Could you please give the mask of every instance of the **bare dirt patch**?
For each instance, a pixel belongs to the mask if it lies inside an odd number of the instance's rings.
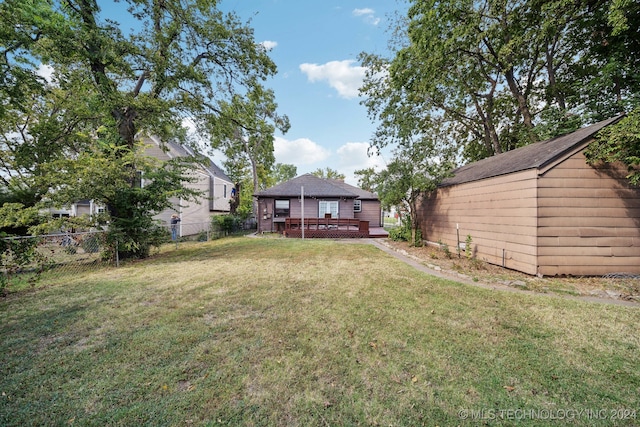
[[[453,278],[460,278],[488,284],[496,284],[534,292],[605,298],[629,301],[640,303],[640,278],[635,277],[617,277],[613,278],[597,277],[542,277],[533,276],[487,263],[478,259],[466,257],[464,253],[447,252],[435,246],[414,247],[405,242],[397,242],[386,239],[383,244],[417,261],[431,269]]]

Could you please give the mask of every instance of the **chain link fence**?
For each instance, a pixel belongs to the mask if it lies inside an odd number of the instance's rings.
[[[0,295],[5,293],[8,289],[22,289],[41,280],[57,281],[99,268],[118,268],[120,257],[107,249],[105,231],[64,233],[35,236],[0,238]],[[174,244],[178,245],[182,242],[204,242],[221,238],[231,234],[251,230],[252,222],[219,220],[206,223],[178,223],[177,238],[173,242],[171,236],[171,225],[166,226],[167,244]]]
[[[103,257],[104,250],[105,232],[86,232],[84,233],[64,233],[36,236],[3,238],[0,243],[0,293],[4,292],[8,288],[23,288],[28,285],[33,285],[44,277],[52,277],[78,273],[88,268],[98,268],[111,265],[112,261]]]

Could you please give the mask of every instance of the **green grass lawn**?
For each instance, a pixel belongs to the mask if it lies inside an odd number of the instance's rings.
[[[149,260],[42,282],[38,287],[14,293],[0,300],[0,425],[162,426],[195,425],[302,426],[397,425],[640,425],[640,309],[488,290],[435,278],[419,272],[368,244],[348,244],[331,241],[236,237],[206,243],[169,245]]]

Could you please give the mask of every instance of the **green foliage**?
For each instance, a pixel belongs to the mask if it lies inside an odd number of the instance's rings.
[[[358,187],[363,189],[367,191],[374,192],[376,185],[376,173],[374,167],[354,171],[354,175],[358,178]]]
[[[640,108],[637,108],[617,123],[604,129],[596,136],[596,140],[590,144],[585,153],[587,160],[590,164],[595,164],[600,161],[611,163],[614,162],[619,162],[623,164],[627,167],[628,175],[626,176],[632,185],[640,186]]]
[[[411,239],[411,229],[409,221],[402,221],[400,226],[395,227],[389,230],[389,238],[394,241],[405,241],[409,242]]]
[[[272,118],[282,130],[288,127],[287,118],[275,117],[274,95],[259,84],[277,71],[262,45],[255,42],[252,29],[239,21],[235,15],[221,13],[215,1],[198,1],[186,5],[174,0],[160,3],[146,0],[130,2],[121,11],[135,23],[121,28],[117,17],[105,17],[95,2],[72,0],[60,7],[57,2],[9,0],[0,4],[0,16],[5,24],[0,32],[3,54],[0,60],[0,171],[3,198],[28,191],[28,205],[42,208],[67,206],[81,199],[91,199],[107,208],[107,217],[96,219],[94,225],[109,225],[112,252],[118,240],[123,256],[142,257],[148,255],[150,247],[161,241],[161,230],[151,220],[152,215],[171,205],[170,200],[190,198],[195,194],[186,189],[188,165],[173,162],[163,165],[145,159],[137,142],[141,132],[184,141],[183,117],[190,116],[201,129],[212,123],[219,129],[229,129],[240,123],[251,143],[260,137],[266,142],[258,160],[267,163],[272,156]],[[39,77],[35,70],[44,63],[53,74],[51,82]]]
[[[368,53],[360,54],[361,65],[367,69],[361,92],[370,117],[380,123],[370,145],[377,150],[396,143],[408,135],[446,135],[449,149],[458,149],[462,161],[473,161],[544,139],[571,132],[583,124],[612,117],[622,111],[629,111],[640,103],[640,38],[636,35],[640,22],[640,3],[626,0],[607,2],[540,2],[528,0],[513,2],[496,1],[474,2],[458,0],[444,2],[412,0],[407,17],[400,17],[393,25],[395,51],[390,59]]]
[[[271,176],[272,178],[266,186],[269,187],[291,180],[297,176],[297,167],[292,164],[288,164],[276,163],[273,168]]]
[[[470,260],[473,258],[472,235],[468,234],[465,240],[465,254],[467,259]]]
[[[33,286],[47,265],[46,257],[37,251],[39,240],[36,238],[0,238],[0,295],[3,295],[17,273],[26,267],[30,267],[36,274],[29,276],[29,284]]]
[[[408,217],[402,217],[401,225],[390,229],[389,232],[389,238],[394,241],[403,241],[410,242],[412,246],[418,247],[423,245],[422,240],[422,234],[420,229],[415,230],[415,236],[412,240],[412,235],[414,234],[414,230],[412,230],[411,219]]]
[[[258,192],[260,185],[269,181],[269,174],[275,161],[274,152],[274,133],[276,129],[286,134],[290,126],[288,116],[281,116],[277,114],[277,105],[273,91],[264,89],[255,83],[249,89],[245,97],[233,96],[230,101],[220,102],[220,115],[209,118],[207,125],[209,132],[213,138],[212,147],[221,150],[227,159],[225,165],[231,179],[235,182],[242,182],[247,176],[251,176],[253,192]],[[255,215],[256,204],[252,202],[252,211]],[[240,191],[239,195],[242,201],[243,195]]]
[[[451,259],[453,255],[452,254],[451,252],[448,244],[444,243],[441,241],[438,242],[438,243],[440,247],[445,254],[445,256],[449,259]]]
[[[226,235],[237,232],[242,230],[243,219],[238,216],[230,215],[216,215],[211,218],[212,229],[217,232]]]
[[[345,175],[329,167],[324,168],[326,169],[319,168],[312,172],[311,173],[311,174],[320,178],[326,179],[343,180],[345,179]]]
[[[26,207],[20,203],[4,203],[0,208],[0,231],[6,232],[13,234],[25,234],[24,230],[41,222],[41,216],[37,208],[33,207]],[[17,231],[17,233],[11,233],[13,231]]]

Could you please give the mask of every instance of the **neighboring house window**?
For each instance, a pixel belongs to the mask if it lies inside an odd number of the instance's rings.
[[[288,200],[275,200],[275,206],[274,217],[289,217],[290,209],[290,201]]]
[[[331,214],[332,219],[338,217],[338,211],[339,202],[337,201],[319,200],[319,213],[318,217],[321,218],[325,216],[325,214]]]
[[[227,184],[223,185],[223,198],[227,198],[227,185],[225,185]]]
[[[354,202],[354,212],[361,212],[362,210],[361,200],[359,199],[355,199]]]

